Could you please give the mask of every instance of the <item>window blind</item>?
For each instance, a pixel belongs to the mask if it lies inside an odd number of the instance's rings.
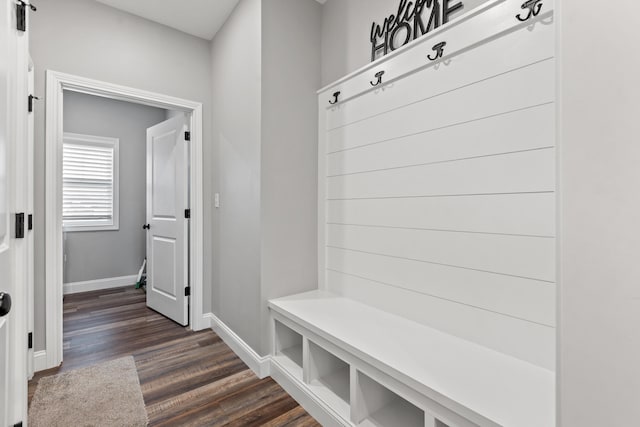
[[[114,225],[114,197],[116,153],[116,140],[98,143],[89,141],[71,140],[65,138],[63,145],[63,221],[65,225]]]

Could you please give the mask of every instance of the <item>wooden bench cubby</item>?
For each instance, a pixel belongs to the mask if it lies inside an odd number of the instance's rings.
[[[554,373],[545,369],[347,298],[321,291],[307,293],[269,301],[273,327],[272,376],[324,426],[429,427],[519,426],[540,427],[554,425]]]
[[[274,358],[277,358],[282,365],[287,367],[289,371],[298,378],[302,379],[303,359],[303,336],[281,323],[276,321],[275,324],[275,335]]]
[[[343,425],[367,427],[448,427],[450,426],[414,404],[415,400],[409,400],[397,393],[404,387],[398,384],[389,388],[369,375],[375,373],[377,378],[383,378],[384,374],[372,367],[366,367],[359,361],[324,339],[310,331],[292,323],[289,319],[274,312],[274,344],[272,361],[276,369],[286,374],[307,392],[316,398],[334,413],[334,422],[321,419],[322,425]]]
[[[311,391],[334,408],[343,416],[348,418],[350,409],[350,365],[321,346],[309,340],[308,343],[308,358],[305,360],[306,366],[304,377],[304,381]]]
[[[426,425],[425,412],[360,371],[356,370],[353,384],[354,404],[351,419],[356,425],[368,427],[392,425],[398,427],[422,427]],[[442,422],[440,426],[447,427]],[[428,427],[434,427],[433,423]]]

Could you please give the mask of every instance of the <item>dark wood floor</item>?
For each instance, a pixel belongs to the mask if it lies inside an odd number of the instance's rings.
[[[195,333],[174,323],[146,307],[144,292],[130,288],[92,292],[66,296],[64,304],[64,362],[62,367],[38,373],[29,384],[29,403],[32,399],[39,378],[130,355],[134,356],[150,423],[155,426],[320,426],[279,385],[269,378],[260,381],[252,372],[212,330]]]

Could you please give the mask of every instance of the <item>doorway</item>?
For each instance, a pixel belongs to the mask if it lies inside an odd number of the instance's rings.
[[[65,240],[63,193],[65,188],[62,175],[64,156],[65,135],[64,98],[68,94],[76,97],[88,95],[136,104],[175,112],[165,123],[171,123],[176,134],[182,134],[184,138],[189,137],[189,149],[185,157],[185,184],[184,196],[187,200],[190,217],[188,227],[174,227],[183,230],[186,243],[184,253],[192,254],[185,262],[185,271],[189,273],[183,286],[190,290],[176,289],[182,292],[182,303],[187,304],[190,297],[190,312],[180,324],[189,323],[192,330],[200,330],[207,326],[202,315],[202,261],[203,257],[202,216],[202,104],[149,92],[51,71],[47,71],[46,164],[46,202],[47,206],[45,222],[46,228],[46,298],[48,310],[46,316],[46,365],[39,364],[40,368],[48,369],[59,365],[62,361],[63,336],[62,329]],[[101,214],[106,226],[121,222],[122,218],[109,217],[107,208]],[[166,139],[159,144],[159,152],[168,147]],[[153,151],[147,151],[145,159],[153,161]],[[148,214],[146,220],[139,224],[140,230],[150,222]],[[102,206],[111,206],[107,200],[102,200]],[[149,183],[147,174],[146,186],[148,194]],[[109,141],[102,141],[108,147]],[[103,152],[113,152],[112,148]],[[160,215],[166,220],[167,215]],[[166,244],[162,249],[169,249]]]
[[[188,163],[187,118],[184,113],[75,92],[64,91],[63,176],[63,289],[65,295],[129,286],[145,289],[148,281],[147,305],[183,326],[188,326],[188,299],[185,295],[185,286],[188,282]]]

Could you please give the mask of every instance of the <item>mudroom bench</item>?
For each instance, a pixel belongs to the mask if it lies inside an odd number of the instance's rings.
[[[323,291],[314,291],[269,301],[273,330],[272,375],[324,425],[343,425],[391,427],[441,427],[494,426],[541,427],[554,425],[555,410],[554,375],[551,371],[353,300]]]

